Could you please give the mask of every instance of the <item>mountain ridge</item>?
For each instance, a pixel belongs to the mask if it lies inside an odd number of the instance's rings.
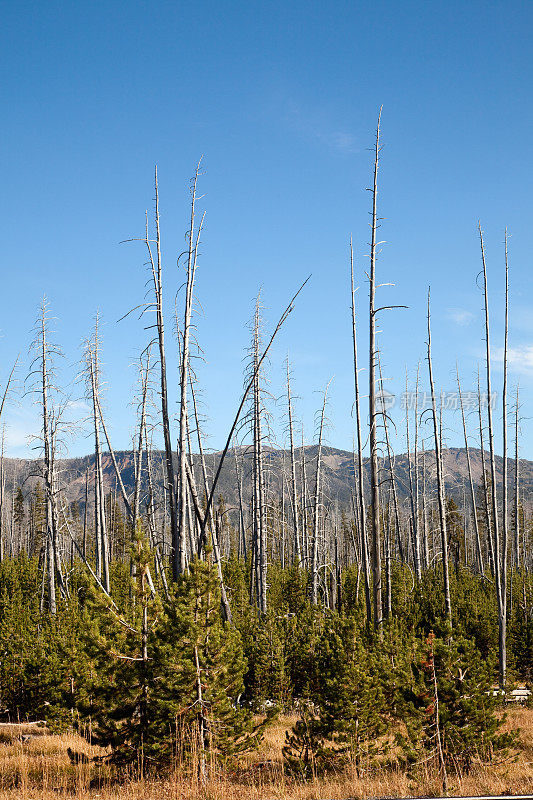
[[[351,505],[354,482],[354,457],[352,452],[331,447],[323,446],[323,470],[326,501],[343,508]],[[91,495],[94,454],[57,460],[59,483],[68,502],[76,501],[84,503],[87,470],[89,474],[89,496]],[[248,475],[251,468],[251,455],[249,449],[243,447],[228,452],[221,474],[216,494],[222,494],[229,505],[237,505],[236,454],[243,479],[244,496],[247,501],[250,495]],[[461,504],[464,491],[469,498],[468,472],[465,448],[450,448],[443,451],[443,459],[446,493],[452,495]],[[15,487],[21,486],[24,495],[28,494],[39,480],[39,459],[24,459],[3,457],[7,494]],[[290,451],[283,449],[265,448],[264,456],[267,487],[271,496],[281,497],[283,469],[287,480],[289,474]],[[533,508],[533,461],[519,458],[519,483],[521,500],[526,508]],[[394,456],[394,468],[399,500],[404,503],[408,495],[409,476],[407,455],[403,453]],[[114,452],[127,492],[133,492],[134,474],[134,453],[130,450]],[[117,491],[115,471],[110,453],[104,450],[102,460],[105,493]],[[304,448],[307,484],[311,491],[314,484],[317,445],[308,445]],[[163,495],[163,451],[154,451],[151,456],[156,493]],[[472,474],[475,489],[480,484],[482,477],[481,450],[470,447]],[[434,490],[435,459],[433,450],[425,451],[426,481],[429,491]],[[205,455],[209,480],[214,475],[221,453],[217,452]],[[200,493],[203,493],[199,454],[192,455]],[[508,458],[508,468],[510,497],[514,491],[514,459]],[[503,458],[495,456],[497,486],[501,487]],[[302,477],[301,448],[296,450],[297,468],[297,479],[300,485]],[[365,487],[369,486],[369,458],[364,458]],[[383,479],[388,473],[387,460],[380,459],[385,472]],[[419,475],[422,476],[422,453],[419,453]],[[147,491],[146,474],[143,478],[143,492]],[[485,452],[485,468],[489,468],[488,456]]]

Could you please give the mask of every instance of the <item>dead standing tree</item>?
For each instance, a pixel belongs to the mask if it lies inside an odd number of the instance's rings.
[[[444,484],[441,449],[441,437],[438,423],[432,363],[431,340],[430,309],[430,291],[428,290],[427,325],[428,338],[427,343],[427,355],[431,397],[437,480],[437,495],[442,556],[443,581],[445,605],[445,613],[451,628],[452,614],[448,562],[448,544],[444,492]]]
[[[264,413],[262,399],[261,375],[260,370],[260,309],[258,296],[256,303],[253,326],[252,359],[251,365],[253,378],[252,391],[252,416],[253,454],[253,515],[252,538],[253,578],[259,611],[264,614],[267,609],[267,544],[266,540],[267,532],[263,454],[263,440],[262,425]]]
[[[65,584],[60,558],[58,542],[59,525],[57,503],[57,485],[55,469],[55,461],[58,432],[64,407],[54,402],[53,396],[58,394],[55,378],[54,360],[63,354],[59,347],[49,340],[49,308],[47,300],[43,299],[35,327],[35,336],[29,350],[33,356],[28,377],[31,384],[29,390],[37,399],[37,404],[41,407],[42,423],[42,434],[35,438],[39,440],[43,455],[42,475],[45,493],[45,549],[43,590],[40,607],[44,607],[45,595],[49,612],[54,615],[57,611],[56,580],[63,595],[67,597],[67,588]]]
[[[376,308],[375,303],[376,287],[376,270],[377,248],[382,242],[377,242],[377,231],[379,227],[379,220],[377,210],[379,158],[381,153],[380,135],[381,107],[377,124],[374,151],[374,164],[372,194],[371,231],[369,285],[369,431],[370,453],[370,504],[372,535],[373,616],[375,630],[381,632],[383,620],[382,605],[381,536],[379,486],[380,482],[379,469],[379,455],[378,422],[381,412],[377,400],[377,382],[378,349],[376,341],[376,320],[379,313],[387,309],[406,307],[404,306],[384,306]]]
[[[175,480],[169,410],[163,305],[163,271],[161,243],[159,203],[158,175],[156,166],[154,180],[155,196],[154,207],[155,239],[151,239],[149,234],[148,213],[146,217],[145,236],[142,240],[147,247],[151,286],[153,293],[153,301],[136,307],[143,309],[142,314],[152,310],[155,314],[155,323],[152,327],[156,327],[156,336],[154,340],[157,344],[159,353],[159,384],[161,408],[161,421],[163,430],[164,446],[164,461],[165,485],[170,522],[172,576],[176,581],[180,573],[179,540]]]
[[[474,526],[476,553],[477,555],[478,567],[480,575],[484,576],[484,567],[477,510],[471,465],[470,452],[467,433],[463,399],[457,364],[456,366],[457,382],[461,413],[468,473],[470,496]]]
[[[376,376],[377,358],[376,333],[376,316],[379,309],[375,309],[375,273],[377,249],[378,244],[377,239],[378,220],[377,211],[378,175],[380,148],[380,131],[381,109],[380,109],[376,131],[375,145],[374,172],[372,195],[371,245],[370,256],[369,291],[369,429],[370,451],[370,478],[371,500],[370,505],[372,537],[373,612],[374,627],[377,631],[381,631],[383,619],[382,608],[382,587],[379,486],[378,440],[377,430],[380,411],[377,407],[376,396],[376,390],[377,380]]]
[[[95,540],[96,570],[97,577],[101,580],[106,592],[110,594],[109,557],[109,551],[105,510],[105,497],[103,480],[102,457],[100,441],[100,412],[101,372],[99,354],[100,349],[99,318],[97,313],[93,337],[86,343],[85,352],[85,377],[88,398],[91,403],[93,411],[92,419],[94,432],[94,468],[95,472],[94,486]]]
[[[490,470],[492,489],[492,518],[494,569],[499,632],[499,676],[501,689],[505,689],[507,659],[506,648],[507,602],[506,578],[507,574],[507,535],[505,529],[503,534],[504,550],[501,546],[500,539],[496,473],[492,403],[491,363],[487,271],[483,233],[479,222],[478,227],[481,251],[485,321],[486,369],[487,407],[489,446]],[[504,357],[504,407],[506,403],[506,343]],[[507,248],[506,251],[506,322],[505,338],[507,341]],[[506,412],[503,419],[506,427]],[[506,432],[504,443],[506,448]]]
[[[142,308],[142,314],[150,311],[155,312],[155,323],[148,328],[156,327],[156,335],[153,341],[157,342],[159,357],[161,413],[161,422],[163,430],[165,487],[167,495],[170,524],[172,577],[176,581],[185,567],[185,559],[186,505],[183,501],[183,491],[187,497],[186,466],[184,460],[187,436],[186,414],[187,402],[187,382],[183,375],[188,372],[189,356],[189,342],[195,269],[201,225],[195,235],[194,227],[196,194],[196,184],[199,173],[198,164],[192,184],[191,222],[188,235],[189,241],[187,267],[185,313],[185,330],[180,369],[181,389],[179,445],[180,504],[179,509],[173,457],[171,428],[170,423],[163,304],[163,271],[160,224],[158,176],[156,166],[155,173],[155,206],[154,210],[155,240],[149,237],[148,214],[146,217],[145,235],[142,240],[147,247],[151,289],[153,293],[153,302],[144,303],[129,312]],[[134,238],[127,241],[139,241]]]
[[[318,432],[317,451],[315,475],[315,486],[313,502],[313,533],[311,559],[311,601],[314,605],[318,605],[318,590],[320,562],[319,542],[320,522],[321,496],[322,460],[322,454],[325,419],[325,415],[328,391],[331,381],[330,380],[325,388],[318,426]]]
[[[355,489],[359,521],[361,552],[361,558],[363,566],[365,597],[367,621],[372,622],[372,606],[370,590],[370,582],[366,517],[364,490],[363,445],[362,438],[361,423],[357,337],[354,277],[354,259],[352,239],[350,240],[351,290],[351,307],[354,378],[356,426],[357,430],[357,477]],[[355,463],[354,465],[354,479],[355,477]]]
[[[182,574],[186,567],[187,509],[187,493],[188,489],[186,461],[188,457],[187,448],[188,402],[187,398],[189,381],[191,332],[191,324],[193,308],[193,294],[200,240],[205,214],[202,218],[197,230],[195,230],[195,219],[197,196],[197,188],[200,166],[200,161],[196,168],[195,174],[191,182],[191,203],[190,226],[188,233],[188,243],[185,290],[184,324],[181,339],[180,389],[180,415],[178,456],[179,460],[178,511],[177,553],[174,557],[173,573]]]
[[[291,487],[292,509],[293,525],[294,547],[294,559],[297,566],[301,566],[302,560],[299,523],[299,508],[296,475],[296,461],[294,439],[293,412],[290,379],[290,370],[289,357],[287,356],[286,364],[287,386],[287,408],[291,466]]]

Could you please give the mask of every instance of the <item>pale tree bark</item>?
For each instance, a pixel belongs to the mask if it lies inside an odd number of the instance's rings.
[[[429,569],[430,561],[429,545],[428,522],[427,508],[426,485],[426,472],[425,447],[424,440],[422,440],[422,512],[423,534],[423,547],[425,570]]]
[[[415,499],[415,491],[411,459],[409,425],[409,413],[408,386],[407,371],[406,373],[406,437],[408,470],[409,492],[411,512],[411,527],[414,565],[417,581],[420,582],[422,575],[419,532],[417,506]],[[415,406],[415,430],[416,426],[417,410]]]
[[[482,404],[479,370],[478,368],[477,390],[478,394],[478,407],[479,429],[480,444],[482,471],[482,485],[486,527],[487,531],[487,546],[489,558],[490,571],[493,578],[495,574],[495,566],[492,532],[491,516],[489,494],[485,456],[483,429]]]
[[[327,385],[324,393],[319,422],[316,465],[315,476],[315,485],[313,507],[313,533],[311,563],[311,602],[316,605],[318,600],[319,552],[320,501],[321,497],[322,457],[323,440],[325,419],[325,412],[330,381]]]
[[[309,522],[308,518],[309,498],[307,474],[307,468],[305,452],[305,447],[304,430],[302,425],[301,436],[301,474],[302,496],[302,546],[305,564],[308,570],[310,562],[309,537]]]
[[[506,641],[507,625],[507,581],[508,559],[508,472],[507,439],[508,435],[507,424],[507,385],[508,351],[509,299],[508,235],[506,227],[505,232],[505,313],[504,336],[503,373],[502,404],[502,440],[503,444],[502,509],[502,536],[501,569],[502,628],[499,632],[500,668],[500,680],[502,688],[505,688],[507,663]]]
[[[390,497],[392,496],[396,534],[401,556],[403,562],[403,552],[401,540],[401,528],[398,499],[397,494],[394,456],[390,442],[388,427],[388,420],[385,406],[384,393],[384,387],[380,359],[378,354],[379,377],[380,385],[381,409],[387,454],[390,485],[388,504],[388,512],[390,512]],[[389,522],[389,532],[390,530],[390,520]],[[390,540],[388,545],[390,549]]]
[[[471,506],[472,504],[472,515],[474,526],[476,553],[479,571],[482,576],[484,575],[484,568],[478,519],[470,456],[463,400],[457,364],[456,367],[457,383],[461,412],[467,465]]]
[[[159,351],[161,414],[164,440],[165,456],[166,489],[168,498],[168,508],[170,520],[172,579],[177,580],[180,574],[180,559],[176,501],[176,493],[169,411],[166,362],[164,317],[163,312],[163,284],[159,205],[158,178],[156,166],[155,173],[155,225],[156,229],[155,254],[149,237],[147,221],[146,228],[145,243],[148,251],[154,295],[154,302],[152,307],[155,311],[158,347]]]
[[[220,550],[219,531],[215,521],[212,519],[212,511],[210,508],[206,513],[207,519],[207,523],[211,531],[213,550],[221,594],[221,604],[223,617],[227,622],[232,623],[232,614],[223,574]],[[190,386],[193,405],[197,439],[199,451],[205,497],[207,498],[210,493],[208,476],[204,450],[202,433],[200,425],[200,421],[193,382],[191,381]],[[195,487],[191,482],[194,478],[192,466],[189,467],[188,461],[185,461],[188,471],[188,475],[191,492],[195,492]],[[202,544],[202,524],[203,520],[201,516],[198,520],[200,532],[199,537],[199,549],[201,552]],[[196,505],[199,511],[198,501],[196,499]]]
[[[56,580],[63,596],[68,597],[68,590],[64,581],[58,546],[57,490],[55,472],[55,458],[58,429],[63,408],[54,406],[50,394],[58,391],[53,382],[54,374],[54,358],[61,355],[59,348],[50,342],[48,335],[49,318],[47,301],[44,297],[35,328],[35,338],[31,347],[34,354],[29,373],[35,380],[32,390],[38,398],[42,416],[42,428],[41,439],[43,454],[43,479],[45,494],[45,513],[46,545],[45,572],[43,579],[42,608],[46,597],[49,612],[54,616],[57,611]]]
[[[261,613],[266,613],[267,607],[267,590],[266,513],[264,497],[265,483],[264,485],[262,426],[263,410],[262,405],[260,372],[258,368],[260,355],[260,325],[259,302],[258,297],[254,318],[252,353],[252,365],[254,377],[252,402],[253,402],[252,420],[253,444],[253,532],[255,575],[255,583],[258,606]]]
[[[359,524],[364,582],[367,621],[370,623],[372,619],[372,605],[370,589],[370,575],[368,553],[368,544],[364,490],[363,450],[359,384],[359,374],[357,340],[357,333],[354,280],[354,257],[352,240],[350,237],[351,294],[352,335],[353,351],[354,379],[355,405],[357,438],[357,479],[355,487],[359,520]]]
[[[181,342],[180,386],[181,393],[180,402],[179,445],[178,449],[179,465],[178,509],[177,553],[175,567],[179,574],[183,573],[186,568],[186,551],[185,547],[186,539],[187,513],[187,474],[186,470],[187,450],[188,389],[189,381],[191,331],[194,284],[197,266],[198,250],[204,217],[195,231],[195,220],[197,196],[197,185],[200,167],[199,162],[191,183],[191,203],[190,226],[188,234],[188,246],[185,293],[184,321]]]
[[[87,343],[86,351],[87,375],[93,410],[94,448],[95,480],[95,497],[94,510],[95,518],[96,572],[105,587],[107,593],[110,593],[109,560],[109,552],[104,500],[105,500],[100,440],[100,425],[99,414],[101,379],[99,353],[100,340],[99,335],[99,319],[97,313],[92,341]]]
[[[519,513],[520,509],[519,500],[519,456],[518,443],[519,421],[519,388],[517,385],[516,396],[515,425],[515,463],[514,486],[514,563],[516,571],[520,571],[520,522]]]
[[[202,525],[202,535],[205,535],[205,531],[208,517],[226,456],[234,437],[235,432],[248,397],[254,386],[255,380],[260,370],[262,365],[270,350],[275,339],[294,307],[294,303],[309,279],[308,277],[294,295],[280,317],[276,326],[270,338],[249,378],[244,390],[222,451],[207,500],[204,518]]]
[[[377,631],[381,630],[383,621],[382,606],[381,542],[380,529],[379,475],[377,426],[379,413],[376,403],[376,364],[377,360],[375,292],[376,288],[375,276],[376,268],[378,218],[377,213],[378,176],[380,145],[380,131],[381,109],[380,109],[376,131],[372,201],[371,241],[369,285],[369,420],[371,501],[370,505],[372,532],[373,611],[374,627]]]
[[[297,566],[301,566],[302,559],[301,548],[299,524],[299,510],[298,495],[296,477],[296,462],[294,437],[292,399],[290,381],[290,372],[289,357],[287,356],[286,366],[287,384],[287,402],[291,467],[291,486],[292,508],[293,525],[294,551],[295,562]]]
[[[432,365],[431,342],[430,307],[430,293],[428,289],[427,331],[428,329],[427,355],[432,405],[432,409],[435,449],[435,455],[437,475],[437,493],[442,556],[443,581],[445,604],[445,613],[450,625],[452,621],[452,614],[448,562],[448,544],[444,495],[444,484],[442,471],[441,440],[437,418],[437,410]]]
[[[491,367],[490,335],[487,274],[483,234],[480,223],[478,226],[480,239],[483,281],[485,321],[486,365],[487,405],[490,468],[492,487],[492,512],[493,534],[494,565],[499,632],[499,675],[501,688],[505,688],[506,678],[506,625],[507,621],[506,598],[506,586],[503,582],[506,577],[506,553],[501,552],[497,495],[497,486],[492,408]],[[504,374],[507,369],[504,365]]]

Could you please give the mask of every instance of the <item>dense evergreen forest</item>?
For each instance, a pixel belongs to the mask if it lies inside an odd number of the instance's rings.
[[[474,407],[466,407],[458,374],[456,396],[464,434],[464,480],[452,486],[447,478],[443,417],[444,403],[433,379],[430,302],[428,294],[426,364],[419,365],[413,401],[405,407],[405,455],[395,457],[381,367],[377,319],[389,310],[377,302],[379,123],[375,141],[368,278],[369,304],[363,311],[356,303],[357,268],[351,252],[351,288],[353,355],[355,449],[343,498],[328,483],[332,454],[326,447],[328,387],[323,388],[314,447],[304,447],[291,393],[291,367],[287,359],[284,418],[289,446],[274,458],[269,442],[266,377],[269,351],[295,304],[306,301],[302,285],[269,333],[264,332],[259,298],[254,314],[242,396],[224,447],[214,460],[206,455],[193,359],[198,349],[193,313],[196,270],[204,217],[197,210],[198,169],[191,184],[191,212],[186,251],[179,261],[182,305],[174,325],[179,351],[179,383],[167,375],[164,291],[157,176],[153,227],[144,236],[151,293],[142,310],[152,317],[151,338],[140,356],[135,449],[127,458],[114,452],[102,406],[101,340],[98,324],[86,342],[82,367],[95,453],[78,472],[74,498],[61,464],[65,405],[54,373],[60,347],[51,339],[48,304],[44,300],[35,329],[28,386],[42,410],[41,459],[29,467],[21,483],[2,455],[0,473],[0,712],[6,721],[42,719],[59,731],[72,727],[107,749],[113,765],[132,765],[144,774],[166,770],[179,758],[205,779],[211,770],[226,767],[256,745],[274,715],[282,711],[298,714],[284,750],[287,771],[304,777],[354,764],[361,771],[401,764],[408,771],[431,761],[443,777],[514,750],[518,736],[501,732],[500,704],[515,683],[531,685],[533,664],[533,519],[520,474],[520,397],[507,386],[507,297],[503,380],[498,417],[493,406],[488,283],[483,234],[479,229],[485,321],[486,358]],[[357,334],[363,318],[370,326],[364,392]],[[427,370],[430,391],[427,406],[418,405],[421,370]],[[503,453],[497,457],[493,438],[502,418]],[[11,395],[11,376],[5,387],[0,414]],[[506,242],[503,267],[509,276]],[[474,412],[475,434],[468,430]]]

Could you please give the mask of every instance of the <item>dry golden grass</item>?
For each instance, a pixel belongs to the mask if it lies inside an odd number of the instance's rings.
[[[231,779],[219,777],[202,786],[178,773],[170,779],[155,781],[124,780],[119,784],[110,783],[107,766],[85,763],[73,765],[68,757],[67,748],[91,756],[103,753],[74,734],[36,736],[25,743],[18,740],[0,745],[0,800],[51,800],[55,798],[77,798],[84,800],[314,800],[321,798],[404,797],[416,795],[438,795],[443,787],[437,775],[420,772],[415,781],[400,770],[385,770],[361,778],[349,772],[304,784],[288,778],[283,774],[281,750],[285,739],[285,732],[294,720],[287,717],[279,719],[267,732],[261,748],[238,778]],[[490,794],[533,794],[533,709],[515,708],[510,711],[506,728],[521,728],[522,748],[515,761],[476,766],[468,776],[450,778],[449,794],[475,795]]]

